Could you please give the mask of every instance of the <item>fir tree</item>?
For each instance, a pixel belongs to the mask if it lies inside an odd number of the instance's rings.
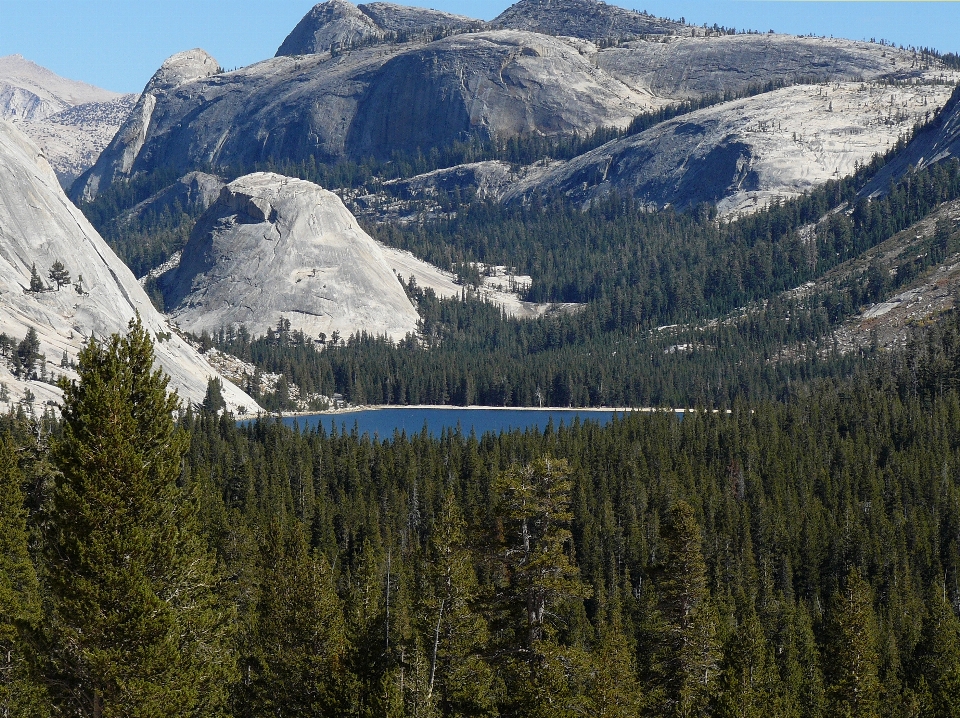
[[[221,716],[234,661],[227,639],[224,614],[213,591],[218,582],[214,563],[198,533],[195,500],[177,484],[187,437],[172,422],[180,400],[167,392],[168,379],[154,364],[152,341],[137,317],[125,338],[115,335],[102,347],[92,339],[79,354],[79,383],[60,380],[64,395],[62,435],[52,448],[61,475],[56,483],[50,515],[52,526],[47,552],[50,610],[46,627],[58,672],[53,678],[66,712],[98,717],[138,715]]]
[[[830,648],[828,702],[828,714],[834,716],[864,718],[874,718],[880,715],[879,699],[881,692],[879,677],[878,627],[873,605],[871,588],[856,568],[852,568],[845,579],[843,589],[834,596],[830,617]]]
[[[710,600],[705,562],[702,551],[702,535],[692,507],[686,501],[678,501],[671,512],[663,536],[665,548],[663,575],[658,587],[661,614],[665,623],[662,634],[663,659],[660,679],[665,689],[666,702],[672,715],[684,718],[706,714],[718,672],[719,650],[716,637],[716,616]]]
[[[55,282],[57,291],[64,285],[70,283],[70,274],[61,261],[56,260],[49,271],[48,276],[52,282]]]
[[[26,634],[36,628],[40,618],[40,593],[36,572],[28,551],[28,536],[24,498],[21,486],[22,479],[11,438],[0,436],[0,716],[24,717],[44,714],[44,691],[32,677]]]
[[[310,550],[299,523],[286,532],[275,523],[268,535],[256,613],[256,625],[249,639],[250,650],[238,714],[254,716],[269,715],[298,716],[342,714],[349,684],[345,681],[346,637],[342,606],[335,590],[330,567]]]
[[[935,592],[929,601],[930,615],[924,628],[924,634],[919,653],[920,662],[919,671],[926,685],[929,696],[927,710],[931,718],[943,718],[960,715],[960,621],[942,589]]]
[[[488,627],[482,617],[473,610],[480,591],[466,537],[466,525],[452,492],[448,491],[444,497],[429,544],[429,577],[432,589],[424,602],[425,622],[428,627],[429,665],[427,684],[427,700],[437,700],[447,714],[478,714],[491,709],[493,703],[492,688],[493,677],[489,665],[482,660],[480,655],[488,639]]]
[[[31,274],[29,284],[29,291],[35,293],[44,291],[45,287],[34,263],[31,268]]]

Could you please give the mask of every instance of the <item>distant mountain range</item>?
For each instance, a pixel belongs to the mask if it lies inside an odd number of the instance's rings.
[[[40,145],[63,186],[68,188],[77,177],[91,167],[125,120],[136,99],[136,95],[123,95],[64,78],[18,55],[0,57],[0,118],[17,123],[24,132]]]
[[[624,131],[637,116],[688,102],[713,107],[596,149],[546,173],[525,172],[526,180],[503,193],[506,199],[559,190],[582,202],[611,191],[631,194],[655,206],[719,202],[725,211],[744,211],[843,175],[908,134],[947,101],[960,74],[929,55],[874,43],[772,34],[728,34],[726,30],[689,26],[589,0],[522,0],[489,23],[443,13],[383,3],[354,6],[344,0],[330,0],[313,8],[282,43],[275,57],[232,72],[222,72],[214,59],[200,49],[171,57],[148,84],[130,118],[95,165],[72,189],[74,199],[91,200],[114,182],[163,169],[183,174],[196,169],[252,168],[258,163],[380,161],[448,148],[457,143],[584,137],[599,130]]]

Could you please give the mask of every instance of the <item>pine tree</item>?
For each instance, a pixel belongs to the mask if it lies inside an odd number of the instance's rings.
[[[508,523],[510,539],[503,556],[510,573],[511,591],[523,607],[527,647],[549,636],[548,609],[564,598],[588,598],[591,590],[579,580],[579,572],[568,551],[572,538],[569,526],[572,516],[570,510],[571,470],[567,461],[545,457],[523,467],[515,466],[499,476],[495,487],[501,502],[501,513]]]
[[[587,692],[589,698],[590,714],[599,718],[629,718],[639,715],[642,711],[642,693],[634,665],[634,654],[627,640],[625,631],[617,611],[610,623],[600,627],[600,641],[592,658],[593,666]]]
[[[783,711],[778,709],[779,695],[779,677],[759,619],[755,612],[751,611],[733,633],[725,652],[725,664],[720,675],[718,706],[715,715],[719,718],[762,718],[769,715],[783,715]]]
[[[718,671],[719,652],[716,636],[717,618],[711,605],[702,546],[701,530],[691,506],[684,501],[678,501],[672,510],[663,534],[665,549],[663,575],[658,587],[661,614],[665,623],[662,638],[661,681],[665,690],[666,702],[672,715],[684,718],[706,714]]]
[[[61,474],[56,483],[50,515],[52,526],[47,552],[50,608],[46,629],[59,673],[51,678],[67,713],[107,718],[132,715],[221,716],[235,660],[227,641],[227,616],[217,603],[215,565],[199,533],[195,498],[178,484],[187,436],[175,427],[172,414],[179,406],[178,396],[167,393],[168,378],[154,364],[152,341],[137,317],[125,338],[115,335],[102,346],[91,340],[79,354],[79,383],[60,380],[64,394],[62,436],[53,444],[53,456]]]
[[[929,715],[933,718],[943,718],[960,715],[960,621],[942,589],[928,602],[931,614],[924,628],[924,634],[920,649],[920,671],[929,692]]]
[[[828,691],[828,715],[841,717],[874,718],[880,715],[879,697],[881,693],[879,674],[878,628],[872,600],[872,591],[857,569],[852,567],[844,582],[843,589],[834,596],[830,616]]]
[[[44,291],[45,287],[34,263],[31,268],[31,274],[29,284],[29,291],[35,293]]]
[[[208,413],[215,414],[226,408],[226,403],[222,394],[223,385],[221,380],[217,377],[210,377],[208,381],[206,393],[202,405],[203,411]]]
[[[309,549],[302,529],[298,523],[286,531],[277,524],[273,525],[268,535],[256,613],[257,623],[249,640],[251,651],[244,683],[248,685],[241,693],[242,704],[236,712],[251,716],[270,715],[293,716],[343,714],[343,702],[349,683],[346,679],[346,638],[343,610],[335,589],[331,568]]]
[[[21,487],[22,478],[11,439],[0,435],[0,717],[24,717],[43,714],[43,690],[31,675],[25,632],[35,630],[40,618],[40,594],[36,572],[28,551],[28,537],[24,497]]]
[[[58,291],[64,285],[70,283],[70,274],[61,261],[56,260],[49,271],[48,276],[52,282],[54,282]]]
[[[524,466],[515,465],[497,478],[495,487],[499,500],[499,511],[506,525],[508,540],[501,557],[508,574],[510,607],[516,617],[524,616],[515,634],[521,638],[513,648],[513,657],[506,666],[508,689],[515,712],[527,716],[574,716],[575,686],[583,685],[590,670],[588,657],[582,649],[563,645],[557,641],[558,626],[549,619],[556,620],[564,607],[591,596],[591,589],[581,581],[578,568],[572,557],[571,510],[571,470],[568,462],[546,456]]]
[[[488,639],[488,628],[482,617],[472,609],[479,596],[479,588],[466,538],[466,525],[452,492],[447,491],[429,541],[429,578],[433,588],[424,603],[425,622],[430,630],[428,638],[429,667],[427,685],[428,701],[435,698],[447,714],[477,714],[490,709],[493,701],[491,685],[493,678],[489,665],[481,659],[480,654]]]

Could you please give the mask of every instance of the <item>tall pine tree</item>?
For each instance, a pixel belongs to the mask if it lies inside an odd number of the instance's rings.
[[[115,335],[102,346],[91,340],[79,355],[79,382],[60,382],[64,395],[62,435],[52,448],[59,472],[50,515],[52,526],[47,548],[50,608],[47,624],[57,674],[51,677],[67,714],[107,718],[123,716],[216,716],[222,714],[227,685],[234,669],[234,658],[227,642],[226,617],[217,603],[215,564],[199,534],[194,497],[178,485],[187,437],[175,427],[173,416],[180,403],[176,395],[167,393],[168,378],[154,366],[153,343],[138,318],[131,322],[127,337]]]
[[[40,601],[39,586],[35,569],[28,551],[28,534],[21,475],[12,441],[9,437],[0,437],[0,717],[15,716],[24,717],[43,714],[43,691],[31,676],[25,633],[36,627],[40,617]]]

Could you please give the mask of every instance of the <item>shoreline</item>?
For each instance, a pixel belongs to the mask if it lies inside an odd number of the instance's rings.
[[[637,412],[646,413],[668,412],[673,413],[686,413],[698,411],[698,409],[646,407],[547,407],[525,406],[497,406],[475,405],[464,406],[452,405],[360,405],[322,411],[284,412],[266,412],[238,417],[238,420],[249,420],[263,417],[290,418],[321,416],[336,416],[353,414],[362,412],[403,409],[420,410],[469,411],[487,410],[494,411],[539,411],[550,412],[591,413],[610,412],[618,414],[624,414]]]

